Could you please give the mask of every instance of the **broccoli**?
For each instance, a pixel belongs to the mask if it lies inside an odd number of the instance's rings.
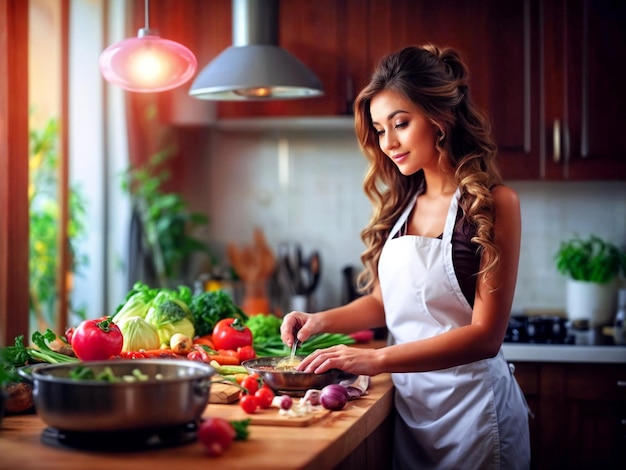
[[[188,306],[181,301],[173,299],[169,299],[157,304],[153,305],[146,316],[146,320],[155,326],[158,327],[168,323],[174,323],[185,318],[191,319],[191,313]]]
[[[152,305],[144,319],[156,327],[159,338],[162,345],[169,345],[170,338],[176,333],[181,333],[192,338],[195,336],[195,332],[192,313],[186,302],[178,297],[181,292],[185,295],[184,291],[161,290],[154,299]]]

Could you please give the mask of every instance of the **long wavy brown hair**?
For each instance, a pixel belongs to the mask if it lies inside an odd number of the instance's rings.
[[[361,292],[369,292],[378,282],[378,264],[382,248],[396,220],[424,181],[423,170],[405,177],[380,148],[378,135],[372,124],[370,105],[372,98],[384,90],[391,90],[413,102],[440,131],[440,136],[435,144],[439,152],[439,164],[443,171],[453,171],[460,190],[459,203],[466,221],[476,230],[472,241],[477,244],[484,262],[480,275],[484,281],[499,265],[500,251],[494,240],[494,204],[491,189],[502,181],[495,160],[497,148],[491,136],[491,128],[488,118],[472,101],[469,91],[469,71],[458,51],[450,47],[440,48],[430,43],[419,47],[411,46],[386,56],[380,62],[369,83],[359,94],[355,102],[355,128],[360,147],[370,163],[362,185],[373,206],[373,214],[368,226],[360,233],[366,248],[361,256],[364,268],[357,279]]]

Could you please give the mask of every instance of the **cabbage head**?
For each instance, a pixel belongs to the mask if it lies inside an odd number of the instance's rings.
[[[122,351],[126,352],[131,351],[147,350],[158,349],[161,345],[157,328],[139,316],[134,316],[125,319],[118,324],[123,336],[123,344]]]

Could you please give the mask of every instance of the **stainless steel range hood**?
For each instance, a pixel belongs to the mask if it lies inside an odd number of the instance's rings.
[[[309,98],[323,95],[323,90],[320,80],[299,60],[278,46],[278,0],[232,0],[233,16],[233,45],[222,52],[199,73],[190,88],[189,95],[199,99],[225,101],[254,100],[279,100]]]

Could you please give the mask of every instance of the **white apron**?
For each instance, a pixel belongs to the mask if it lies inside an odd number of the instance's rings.
[[[530,459],[527,410],[524,398],[500,350],[497,357],[439,371],[420,373],[393,373],[392,377],[395,386],[396,426],[394,441],[394,468],[399,469],[521,469],[528,468]],[[451,241],[457,212],[459,191],[457,190],[449,208],[442,239],[417,236],[403,236],[393,238],[407,219],[415,200],[407,208],[394,227],[382,251],[379,264],[379,276],[386,315],[387,326],[393,343],[399,344],[434,336],[457,327],[470,324],[472,309],[463,294],[454,272]]]

